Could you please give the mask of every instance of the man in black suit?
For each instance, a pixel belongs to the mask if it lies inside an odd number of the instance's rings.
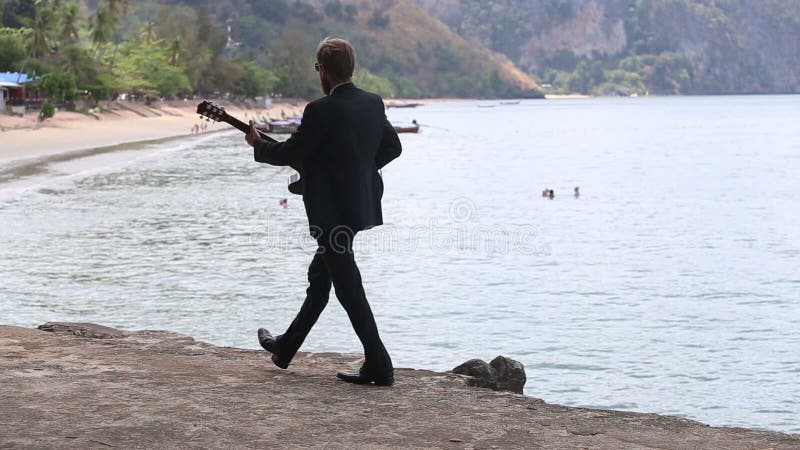
[[[266,329],[258,329],[259,344],[272,353],[272,361],[281,368],[287,367],[328,302],[331,285],[335,286],[335,292],[364,348],[365,361],[358,373],[337,373],[343,381],[361,384],[392,385],[395,379],[392,362],[380,338],[376,324],[364,291],[360,274],[353,255],[353,239],[357,232],[382,224],[381,201],[383,186],[378,170],[401,154],[401,144],[394,129],[386,118],[383,102],[380,97],[357,88],[351,80],[355,64],[355,51],[347,41],[340,39],[327,39],[319,45],[315,64],[325,96],[307,104],[298,131],[283,143],[271,143],[259,138],[252,121],[247,142],[254,147],[254,157],[257,162],[280,166],[301,164],[303,168],[303,198],[312,236],[317,240],[318,248],[308,270],[309,285],[305,301],[295,319],[283,335],[273,337]]]

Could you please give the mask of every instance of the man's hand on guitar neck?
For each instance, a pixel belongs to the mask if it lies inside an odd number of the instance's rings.
[[[256,128],[253,120],[250,120],[249,123],[250,124],[250,128],[249,132],[245,135],[246,140],[249,145],[254,146],[255,142],[259,137],[260,139],[260,134]]]

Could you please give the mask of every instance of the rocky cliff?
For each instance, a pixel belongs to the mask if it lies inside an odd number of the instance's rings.
[[[775,0],[498,0],[488,3],[475,0],[414,0],[418,4],[466,38],[507,55],[524,70],[534,74],[539,81],[565,91],[580,91],[586,93],[630,93],[641,91],[670,94],[799,93],[800,89],[800,2]]]

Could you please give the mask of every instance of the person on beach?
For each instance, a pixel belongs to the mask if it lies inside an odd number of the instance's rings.
[[[379,335],[377,326],[363,288],[361,276],[353,255],[353,240],[358,232],[382,224],[381,198],[384,186],[378,171],[401,154],[401,145],[395,130],[386,118],[384,104],[379,96],[359,89],[351,81],[355,65],[355,52],[350,43],[342,39],[326,39],[318,45],[314,67],[318,73],[324,97],[311,102],[305,108],[300,126],[288,140],[280,143],[272,143],[260,138],[252,120],[245,140],[254,147],[254,158],[258,162],[279,166],[303,164],[303,197],[311,234],[317,240],[318,248],[308,268],[308,286],[304,303],[294,320],[282,335],[274,336],[265,328],[257,330],[260,346],[272,353],[272,361],[280,368],[287,368],[326,305],[332,286],[364,348],[365,361],[357,373],[337,372],[339,378],[349,383],[389,386],[394,383],[394,371],[391,359]]]

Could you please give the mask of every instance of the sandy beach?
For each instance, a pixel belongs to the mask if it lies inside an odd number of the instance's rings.
[[[576,99],[582,99],[593,98],[589,95],[579,94],[545,94],[545,98],[549,100]]]
[[[184,101],[157,101],[149,105],[139,102],[106,102],[101,109],[91,110],[87,113],[61,111],[42,122],[38,121],[38,111],[29,112],[24,117],[0,114],[0,184],[13,190],[37,185],[36,176],[41,175],[61,177],[120,163],[131,156],[124,153],[153,143],[167,140],[194,139],[210,133],[234,130],[228,123],[208,121],[196,113],[199,100]],[[253,119],[257,121],[301,115],[308,100],[298,99],[284,99],[273,102],[269,109],[260,102],[236,103],[214,100],[216,104],[225,108],[227,113],[244,122]],[[397,99],[385,99],[385,105],[410,103],[425,104],[454,101],[459,99]]]
[[[30,112],[23,117],[0,114],[0,167],[57,155],[66,160],[72,152],[78,155],[87,150],[109,148],[129,144],[195,135],[194,126],[204,126],[207,133],[233,129],[228,124],[209,122],[200,118],[196,112],[197,101],[154,102],[150,107],[141,102],[111,102],[105,105],[104,111],[87,114],[59,110],[54,116],[40,123],[37,119],[38,111]],[[306,102],[302,100],[287,100],[273,103],[271,108],[219,102],[229,114],[243,121],[265,118],[277,119],[283,116],[301,115]],[[386,105],[409,103],[424,104],[453,101],[459,99],[386,99]]]
[[[205,133],[232,129],[228,124],[207,122],[196,114],[196,102],[162,102],[147,106],[142,103],[127,102],[109,104],[106,111],[90,115],[73,112],[59,111],[54,116],[41,123],[37,122],[37,112],[27,113],[25,117],[0,115],[0,166],[50,156],[139,142],[193,135],[205,124]],[[305,102],[274,103],[270,109],[233,105],[222,103],[228,113],[244,121],[254,118],[280,118],[282,113],[288,115],[301,114]]]

